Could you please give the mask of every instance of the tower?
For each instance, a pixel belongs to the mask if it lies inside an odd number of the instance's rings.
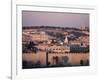
[[[64,44],[68,44],[68,37],[66,35],[64,42]]]
[[[46,66],[48,66],[48,50],[46,48]]]

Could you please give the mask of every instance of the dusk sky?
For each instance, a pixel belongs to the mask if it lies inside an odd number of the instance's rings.
[[[75,13],[62,13],[48,12],[42,12],[28,11],[22,11],[22,26],[54,26],[69,27],[79,27],[77,28],[84,26],[89,27],[89,14]]]

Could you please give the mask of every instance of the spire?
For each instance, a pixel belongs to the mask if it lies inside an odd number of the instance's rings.
[[[68,37],[66,35],[64,43],[67,44],[68,44]]]

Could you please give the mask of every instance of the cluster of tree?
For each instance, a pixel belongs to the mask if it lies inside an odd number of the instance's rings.
[[[35,62],[31,61],[29,61],[23,60],[22,63],[22,67],[25,68],[36,68],[41,67],[41,62],[39,60]]]
[[[35,48],[36,44],[34,42],[30,41],[29,44],[23,44],[22,47],[22,51],[23,53],[27,53],[32,52],[37,53],[38,49],[36,46]]]
[[[62,33],[52,32],[47,32],[48,35],[55,37],[55,38],[60,40],[63,41],[65,37],[64,36]]]

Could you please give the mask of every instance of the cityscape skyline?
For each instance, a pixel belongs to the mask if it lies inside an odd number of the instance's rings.
[[[57,12],[46,12],[40,11],[42,12],[38,11],[22,11],[22,24],[23,28],[25,26],[51,26],[66,27],[73,27],[78,28],[82,27],[86,26],[84,27],[89,27],[89,14],[85,13],[84,14],[82,13],[69,13],[65,12],[67,13],[63,13],[59,12],[61,13]]]
[[[89,29],[89,14],[77,13],[53,12],[49,12],[37,11],[39,12],[33,11],[22,11],[22,68],[25,69],[42,68],[59,67],[63,67],[82,66],[89,66],[90,62],[89,53],[90,55],[89,42],[89,36],[90,38]]]

